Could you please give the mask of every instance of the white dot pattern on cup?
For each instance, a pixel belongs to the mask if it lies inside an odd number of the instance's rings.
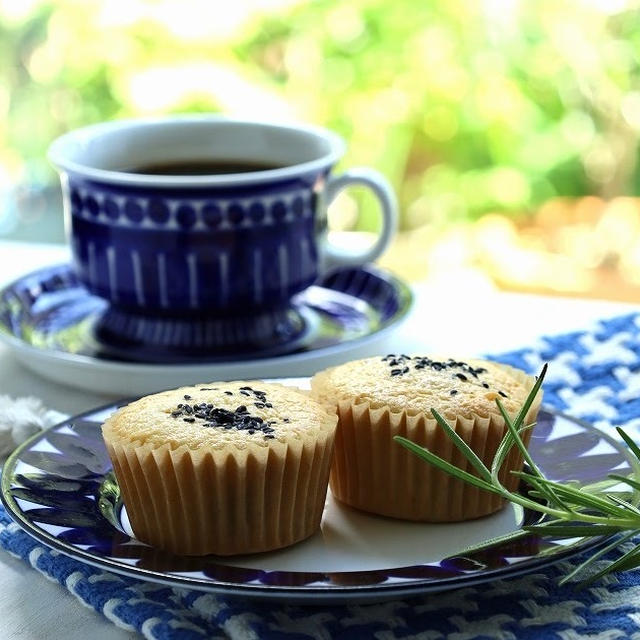
[[[285,195],[264,196],[249,198],[183,199],[102,194],[94,190],[85,190],[74,187],[71,192],[71,212],[73,216],[110,226],[170,230],[199,230],[249,228],[256,226],[272,226],[312,217],[315,205],[314,198],[307,189],[289,192]]]

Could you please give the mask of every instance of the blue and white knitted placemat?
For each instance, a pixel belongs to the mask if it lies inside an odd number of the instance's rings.
[[[57,581],[82,601],[122,628],[140,631],[147,639],[241,639],[316,640],[374,638],[378,640],[486,640],[490,639],[509,640],[547,639],[556,640],[640,638],[640,570],[605,578],[590,588],[578,591],[570,584],[560,588],[557,581],[581,560],[577,558],[524,576],[412,599],[369,605],[310,607],[253,603],[138,581],[98,570],[43,547],[12,522],[0,506],[0,547],[24,560],[47,577]],[[545,403],[591,422],[616,434],[611,425],[625,426],[633,437],[640,429],[640,315],[633,314],[602,321],[590,330],[544,338],[531,347],[496,356],[495,359],[537,374],[545,361],[551,364],[545,383]]]

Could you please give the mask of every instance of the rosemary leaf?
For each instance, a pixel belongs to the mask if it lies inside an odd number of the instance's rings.
[[[507,542],[512,542],[525,537],[530,533],[522,528],[518,530],[512,531],[505,534],[488,539],[478,544],[466,547],[456,554],[456,556],[463,556],[478,551],[482,551],[496,544],[503,544]]]
[[[639,461],[640,461],[640,448],[626,433],[622,428],[616,426],[616,430]]]
[[[568,538],[579,537],[590,537],[617,534],[621,532],[621,528],[617,526],[605,525],[577,524],[544,524],[524,526],[523,529],[529,532],[535,533],[539,535],[552,535],[556,537]]]
[[[548,483],[544,482],[545,478],[540,475],[536,475],[525,472],[513,472],[513,474],[519,477],[536,490],[530,493],[537,497],[546,500],[551,506],[556,507],[567,512],[569,516],[573,513],[573,509],[564,502],[553,489],[553,485]]]
[[[584,493],[577,489],[554,482],[542,477],[534,477],[537,484],[551,486],[556,493],[561,499],[574,506],[580,506],[606,513],[617,518],[629,518],[629,513],[625,509],[612,503],[604,498],[592,494]],[[515,474],[522,478],[525,482],[529,482],[530,475],[525,472],[516,472]],[[640,527],[640,520],[638,524]]]
[[[614,494],[607,494],[607,498],[608,498],[615,503],[619,505],[626,510],[627,510],[640,517],[640,510],[635,506]],[[639,527],[640,525],[640,518],[639,520]]]
[[[431,409],[432,414],[438,423],[443,429],[447,435],[470,463],[479,473],[483,480],[487,482],[491,482],[491,474],[484,464],[480,459],[460,436],[455,431],[439,413],[436,409]]]
[[[441,470],[457,478],[482,489],[495,493],[502,493],[497,489],[493,485],[449,463],[426,449],[401,436],[394,436],[394,440],[417,455],[424,460],[432,464]]]
[[[423,447],[397,435],[394,440],[422,459],[440,470],[476,487],[500,495],[504,498],[527,509],[543,514],[541,522],[484,542],[464,550],[462,554],[489,547],[493,544],[515,540],[532,533],[542,536],[552,535],[559,538],[578,538],[615,536],[614,540],[592,555],[562,579],[561,585],[588,568],[599,558],[640,533],[640,510],[639,506],[640,479],[613,473],[605,480],[582,486],[574,481],[557,482],[547,479],[534,461],[522,439],[522,433],[533,426],[522,424],[543,382],[547,368],[546,363],[515,418],[510,417],[498,397],[495,402],[508,428],[497,448],[490,470],[462,439],[435,408],[432,414],[442,429],[477,472],[480,477],[455,466]],[[515,446],[527,464],[527,471],[512,471],[528,489],[526,494],[506,490],[499,477],[504,462]],[[640,566],[640,544],[587,579],[584,584],[590,584],[610,572],[629,570]],[[640,447],[620,428],[616,430],[640,463]],[[627,484],[630,490],[611,493],[605,492],[621,484]]]
[[[617,538],[612,542],[599,550],[594,554],[589,556],[585,561],[581,563],[559,581],[559,585],[563,585],[579,573],[585,570],[601,557],[605,555],[634,536],[637,532],[633,531],[621,537]]]
[[[515,443],[515,441],[510,432],[507,432],[498,447],[491,466],[492,479],[495,483],[498,479],[499,472],[505,460]],[[521,432],[527,429],[533,428],[534,424],[521,428]]]
[[[533,472],[538,476],[542,475],[538,467],[533,460],[520,436],[520,430],[507,412],[499,398],[496,398],[496,403],[500,412],[511,435],[511,439],[518,448],[523,456],[524,460],[528,463]],[[526,428],[533,428],[534,424],[523,427]]]
[[[524,420],[537,394],[541,387],[549,365],[545,363],[533,387],[529,393],[513,424],[517,432],[524,421]]]
[[[614,480],[627,484],[635,489],[640,490],[640,482],[629,477],[618,475],[620,474],[609,474],[608,477]],[[608,488],[613,485],[610,485]],[[586,491],[586,486],[585,489]]]
[[[580,485],[576,482],[564,483],[580,489],[581,491],[591,493],[601,493],[617,485],[621,482],[628,484],[631,486],[638,485],[634,488],[640,489],[640,483],[634,481],[626,476],[618,474],[609,474],[607,478],[597,482],[584,485]],[[619,492],[617,493],[632,495],[636,492],[625,491],[627,492]]]
[[[595,574],[584,580],[581,586],[587,586],[598,580],[600,578],[610,573],[617,571],[622,571],[634,568],[640,566],[640,546],[635,546],[635,547],[613,562]],[[628,533],[626,537],[628,539],[634,534],[638,532],[636,531]],[[621,541],[617,540],[617,546],[620,545]]]
[[[524,444],[519,436],[520,432],[533,427],[535,425],[522,425],[527,414],[541,386],[547,371],[547,365],[545,364],[542,370],[514,421],[512,421],[498,398],[496,400],[497,405],[508,427],[508,432],[503,439],[499,446],[493,461],[491,472],[493,483],[499,482],[498,475],[504,461],[514,445],[526,450]],[[534,464],[534,470],[540,472]]]

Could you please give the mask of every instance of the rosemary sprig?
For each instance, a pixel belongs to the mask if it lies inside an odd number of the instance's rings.
[[[545,365],[516,417],[510,417],[498,397],[496,402],[508,430],[497,449],[490,470],[435,409],[430,410],[437,422],[469,462],[475,473],[471,473],[457,467],[417,444],[401,436],[393,438],[413,453],[444,472],[478,488],[500,495],[506,500],[544,515],[544,519],[538,524],[524,527],[516,536],[532,533],[567,538],[616,535],[615,540],[588,558],[561,581],[562,584],[590,567],[596,560],[640,532],[640,510],[632,501],[640,489],[640,479],[612,473],[607,479],[592,485],[579,486],[576,482],[559,483],[546,478],[530,455],[522,438],[522,433],[535,425],[525,425],[524,420],[543,382],[547,369]],[[515,447],[519,450],[528,467],[528,471],[514,472],[527,487],[527,495],[506,489],[498,477],[509,452]],[[583,585],[590,584],[608,573],[640,567],[640,546],[636,546],[584,581]],[[640,447],[618,426],[617,431],[640,464]],[[624,483],[630,488],[624,492],[606,493],[610,488]]]

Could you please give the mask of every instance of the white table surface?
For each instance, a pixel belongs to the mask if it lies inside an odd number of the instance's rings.
[[[414,286],[415,304],[409,319],[378,348],[377,352],[449,353],[471,355],[499,352],[526,346],[542,335],[585,328],[595,320],[637,309],[637,305],[601,301],[539,296],[498,292],[488,286],[468,286],[465,291],[449,282],[440,284],[425,283]],[[23,640],[76,640],[97,639],[119,640],[138,636],[118,628],[98,614],[83,606],[59,584],[50,582],[22,562],[0,551],[0,639]],[[114,397],[75,390],[38,377],[20,365],[6,347],[0,345],[0,393],[12,396],[33,395],[40,398],[49,407],[65,413],[74,414],[107,403]],[[0,242],[0,285],[42,266],[64,262],[68,259],[67,248],[60,246]]]

